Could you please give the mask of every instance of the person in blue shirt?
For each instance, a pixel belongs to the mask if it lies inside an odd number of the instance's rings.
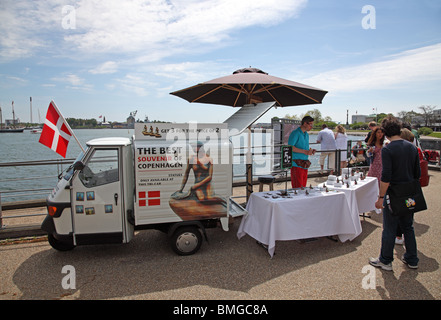
[[[311,116],[305,116],[301,121],[301,126],[291,132],[288,140],[288,144],[292,146],[293,153],[292,154],[292,159],[293,159],[291,171],[291,183],[293,188],[305,187],[307,183],[308,170],[310,163],[307,156],[315,154],[316,150],[309,147],[309,136],[308,132],[313,128],[313,124],[314,120]]]

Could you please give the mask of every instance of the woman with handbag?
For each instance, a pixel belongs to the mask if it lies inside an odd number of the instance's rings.
[[[381,127],[377,127],[371,132],[373,132],[370,137],[367,144],[369,148],[368,151],[368,156],[370,159],[370,165],[369,170],[367,175],[371,177],[377,177],[379,186],[380,184],[382,169],[382,165],[381,152],[384,144],[385,136],[384,131]]]
[[[379,197],[375,204],[376,208],[383,209],[383,228],[380,254],[378,258],[370,258],[369,263],[375,267],[380,267],[384,270],[392,271],[393,252],[395,243],[395,238],[398,224],[404,234],[405,246],[406,251],[401,259],[409,268],[417,269],[419,260],[417,254],[417,247],[413,224],[414,212],[402,213],[406,208],[399,207],[401,201],[396,197],[397,193],[409,192],[401,190],[411,189],[414,184],[419,181],[420,175],[419,155],[415,146],[411,143],[405,140],[400,137],[401,129],[401,124],[399,120],[392,116],[387,116],[382,122],[382,127],[390,142],[389,144],[382,148],[382,172],[380,186]],[[408,201],[409,209],[413,209],[417,203]],[[416,198],[410,195],[409,200]],[[419,206],[421,201],[417,200]]]

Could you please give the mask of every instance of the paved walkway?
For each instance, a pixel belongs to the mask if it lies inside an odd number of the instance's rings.
[[[165,235],[157,231],[142,231],[128,244],[79,247],[69,252],[56,252],[45,242],[32,242],[0,246],[0,299],[170,299],[182,300],[231,299],[285,300],[298,299],[422,299],[426,300],[441,299],[441,249],[439,238],[441,231],[440,203],[441,171],[430,171],[430,185],[424,189],[429,210],[416,214],[415,225],[421,267],[417,270],[408,269],[399,259],[404,251],[403,246],[395,246],[396,259],[393,263],[394,272],[371,269],[367,262],[370,256],[377,256],[379,252],[382,226],[382,216],[372,213],[372,219],[362,220],[363,233],[351,242],[341,243],[322,238],[313,242],[277,241],[276,254],[271,260],[266,250],[256,244],[255,240],[248,236],[238,240],[236,234],[240,222],[240,218],[233,223],[228,233],[219,228],[208,230],[209,243],[204,242],[200,251],[193,256],[183,257],[175,255],[167,244]],[[63,278],[72,274],[70,270],[62,273],[63,266],[72,266],[75,270],[75,289],[63,289]],[[308,183],[317,184],[324,178],[312,178]],[[235,194],[243,193],[244,187],[235,189]],[[275,188],[283,189],[285,184],[280,184]]]

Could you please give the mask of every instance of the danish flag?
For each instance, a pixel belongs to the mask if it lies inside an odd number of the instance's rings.
[[[139,197],[139,205],[140,207],[149,206],[154,206],[161,205],[160,197],[160,191],[152,191],[144,192],[146,191],[142,191],[138,193]]]
[[[39,142],[48,147],[65,158],[69,141],[73,134],[69,126],[64,118],[61,114],[53,101],[51,101],[48,109],[44,126],[40,137]]]

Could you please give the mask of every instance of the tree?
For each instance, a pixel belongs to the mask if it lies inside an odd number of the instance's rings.
[[[404,110],[397,113],[397,116],[402,119],[403,122],[407,122],[411,124],[413,123],[413,119],[416,117],[422,116],[423,115],[412,110],[410,111],[404,111]]]
[[[292,115],[286,114],[284,118],[288,119],[297,120],[302,120],[296,115]]]
[[[302,117],[302,118],[307,115],[312,116],[310,117],[314,118],[314,122],[319,122],[323,120],[321,112],[317,109],[313,109],[306,112]]]
[[[381,125],[382,120],[389,115],[393,115],[390,113],[388,114],[384,113],[381,113],[377,114],[377,125]]]
[[[427,127],[433,122],[434,112],[433,112],[436,107],[435,106],[423,105],[419,107],[418,108],[422,111],[425,122],[425,126]]]

